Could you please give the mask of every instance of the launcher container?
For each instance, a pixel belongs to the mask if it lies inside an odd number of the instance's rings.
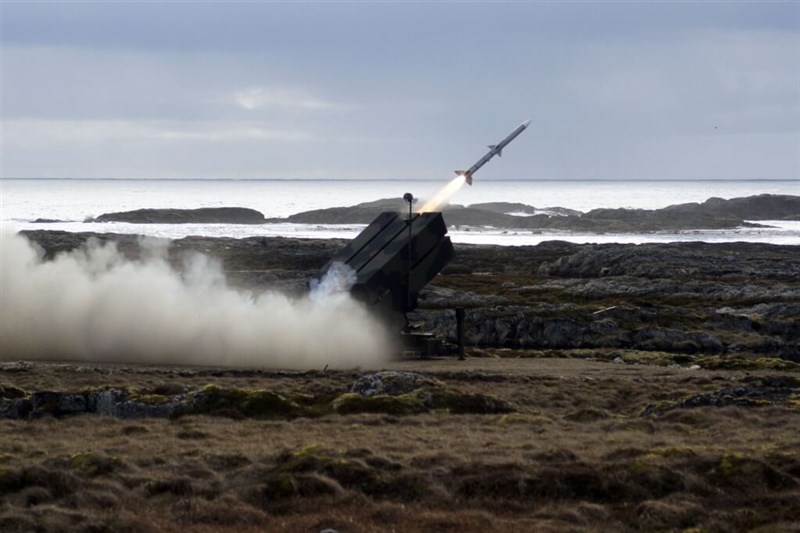
[[[433,212],[404,216],[396,212],[383,212],[366,228],[344,248],[322,269],[324,273],[333,261],[344,262],[357,273],[357,280],[351,289],[351,295],[378,311],[404,314],[416,308],[419,293],[452,259],[454,251],[441,212]]]

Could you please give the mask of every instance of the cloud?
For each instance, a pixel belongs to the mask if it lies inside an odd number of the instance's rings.
[[[345,109],[353,106],[335,103],[317,98],[302,90],[261,87],[250,87],[233,92],[232,101],[239,107],[246,110],[252,110],[264,108],[294,109],[303,110],[328,110]]]
[[[272,142],[289,142],[310,140],[314,137],[307,132],[266,128],[246,122],[217,121],[211,122],[171,121],[101,120],[58,120],[36,119],[14,119],[2,121],[5,140],[12,145],[40,145],[45,142],[94,143],[119,140],[126,141],[138,140],[151,141],[205,141],[214,142],[254,140]]]
[[[227,141],[253,140],[276,141],[303,141],[313,139],[312,135],[302,132],[274,130],[269,130],[252,126],[243,126],[227,129],[215,129],[207,131],[171,130],[162,130],[156,136],[158,139],[169,140]]]
[[[724,31],[689,32],[640,44],[635,48],[621,42],[594,46],[569,67],[564,86],[573,105],[581,109],[588,128],[602,126],[615,134],[639,136],[644,132],[648,135],[701,134],[718,125],[726,128],[716,133],[777,133],[796,128],[800,110],[798,69],[786,67],[800,62],[800,48],[796,48],[797,36],[788,32]]]
[[[579,5],[524,3],[497,9],[485,4],[465,4],[454,10],[426,4],[426,16],[399,3],[364,6],[316,5],[312,9],[286,4],[247,4],[233,10],[212,4],[181,6],[173,3],[65,6],[26,3],[4,13],[3,118],[72,122],[9,123],[2,156],[6,175],[314,177],[324,174],[350,178],[440,176],[462,164],[523,119],[534,116],[534,126],[510,157],[492,164],[485,178],[617,177],[630,179],[701,176],[699,169],[712,168],[714,177],[737,179],[762,175],[785,179],[798,177],[797,126],[800,115],[800,61],[796,6],[787,4],[602,4],[588,11]],[[673,142],[682,134],[693,140],[712,136],[714,149],[692,142]],[[668,172],[654,163],[655,151],[671,164]],[[468,34],[481,34],[483,39],[463,39]]]

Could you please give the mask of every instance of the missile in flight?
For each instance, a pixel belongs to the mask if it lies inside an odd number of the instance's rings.
[[[484,165],[496,155],[501,157],[502,153],[502,150],[522,132],[527,128],[531,121],[531,119],[521,124],[502,140],[498,143],[494,145],[489,145],[490,151],[467,170],[455,170],[456,174],[459,175],[464,176],[467,184],[472,185],[473,174],[479,170]]]

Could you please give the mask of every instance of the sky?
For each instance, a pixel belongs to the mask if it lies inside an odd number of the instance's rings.
[[[2,122],[0,173],[3,178],[406,179],[449,179],[455,169],[467,168],[520,123],[532,118],[531,126],[474,178],[482,179],[800,179],[800,2],[290,2],[13,2],[0,2],[0,118]]]

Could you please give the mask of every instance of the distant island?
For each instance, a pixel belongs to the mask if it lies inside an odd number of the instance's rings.
[[[261,224],[265,222],[265,216],[257,210],[239,207],[220,207],[218,208],[179,209],[141,209],[129,211],[103,214],[95,218],[89,218],[84,222],[120,222],[144,224],[169,224],[202,223],[241,224]]]
[[[582,212],[561,207],[549,207],[539,208],[522,203],[494,202],[473,204],[468,206],[448,205],[443,208],[445,220],[451,226],[488,226],[505,229],[582,231],[595,232],[648,232],[699,229],[730,229],[747,226],[756,227],[762,226],[752,221],[775,220],[800,220],[800,196],[765,194],[731,199],[712,198],[702,203],[684,203],[653,210],[616,208],[605,208]],[[238,207],[187,209],[147,209],[103,214],[86,222],[121,222],[145,224],[221,223],[228,224],[296,223],[303,224],[367,224],[383,211],[405,209],[401,198],[361,203],[353,206],[319,209],[298,213],[285,218],[266,218],[260,211]]]

